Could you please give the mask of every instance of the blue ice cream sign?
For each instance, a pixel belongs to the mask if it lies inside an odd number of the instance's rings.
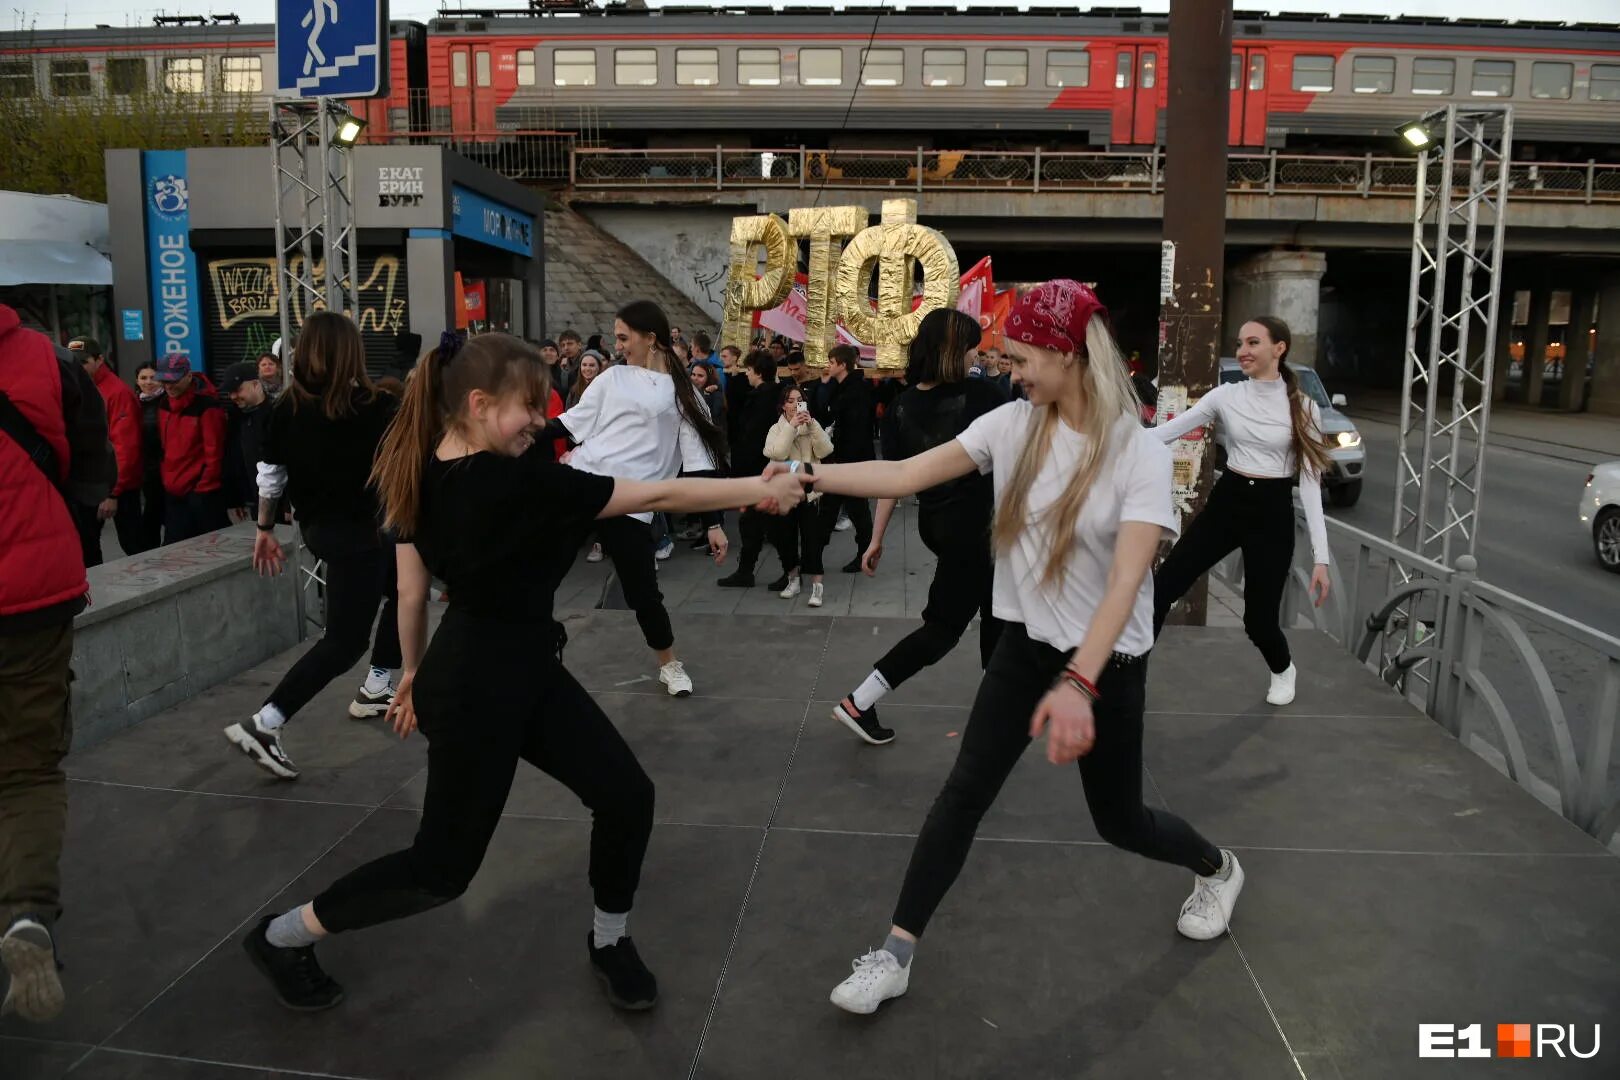
[[[189,196],[186,151],[143,151],[142,166],[154,352],[160,355],[179,353],[188,354],[194,369],[202,369],[201,307],[196,256],[189,246]]]

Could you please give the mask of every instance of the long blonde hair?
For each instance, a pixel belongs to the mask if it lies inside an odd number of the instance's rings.
[[[1066,573],[1068,557],[1081,511],[1120,434],[1122,420],[1138,424],[1140,404],[1118,346],[1101,319],[1094,317],[1087,324],[1084,353],[1078,357],[1083,407],[1081,433],[1086,439],[1086,453],[1056,501],[1033,519],[1029,512],[1029,494],[1034,481],[1049,456],[1060,418],[1057,402],[1044,406],[1034,430],[1024,446],[997,507],[992,533],[992,546],[998,554],[1009,551],[1027,527],[1044,528],[1050,545],[1040,581],[1042,586],[1061,586]],[[1007,348],[1027,353],[1037,347],[1010,340]]]

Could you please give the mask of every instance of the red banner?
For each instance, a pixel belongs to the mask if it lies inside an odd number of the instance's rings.
[[[464,295],[465,315],[468,320],[484,321],[488,319],[486,284],[482,282],[469,282],[464,285]]]

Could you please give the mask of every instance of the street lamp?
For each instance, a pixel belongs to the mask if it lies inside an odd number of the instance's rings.
[[[333,142],[338,146],[345,149],[350,148],[355,144],[366,125],[366,120],[346,111],[339,111],[334,118],[334,126]]]
[[[1412,121],[1397,127],[1397,132],[1409,148],[1416,150],[1425,150],[1434,143],[1434,137],[1422,121]]]

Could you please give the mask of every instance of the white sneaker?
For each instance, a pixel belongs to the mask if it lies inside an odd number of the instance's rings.
[[[788,585],[780,592],[779,596],[784,599],[791,599],[801,594],[801,581],[798,576],[794,576],[789,579]]]
[[[681,661],[673,660],[659,668],[659,681],[664,684],[671,696],[686,696],[691,694],[694,688],[692,680],[687,674]]]
[[[669,559],[672,555],[675,549],[674,540],[666,536],[662,542],[656,547],[654,555],[655,560],[662,561]]]
[[[851,1013],[872,1014],[883,1001],[903,995],[908,989],[910,966],[902,967],[894,955],[886,950],[880,949],[868,953],[852,963],[853,973],[831,991],[830,1000],[834,1005]]]
[[[812,583],[811,594],[807,603],[809,607],[820,607],[823,603],[823,583]]]
[[[600,543],[593,543],[591,549],[586,558],[586,562],[591,563],[600,563],[603,559],[603,552]]]
[[[1295,695],[1297,668],[1292,664],[1283,673],[1275,673],[1271,675],[1270,686],[1266,696],[1267,702],[1273,705],[1286,705],[1293,702]]]
[[[853,527],[851,522],[847,515],[841,512],[835,523],[834,529],[839,532],[848,531]]]
[[[1214,877],[1196,876],[1194,890],[1182,906],[1176,929],[1184,936],[1196,940],[1210,940],[1218,937],[1227,931],[1231,915],[1244,884],[1245,875],[1235,855],[1228,851],[1222,852],[1231,862],[1231,872],[1225,880]]]

